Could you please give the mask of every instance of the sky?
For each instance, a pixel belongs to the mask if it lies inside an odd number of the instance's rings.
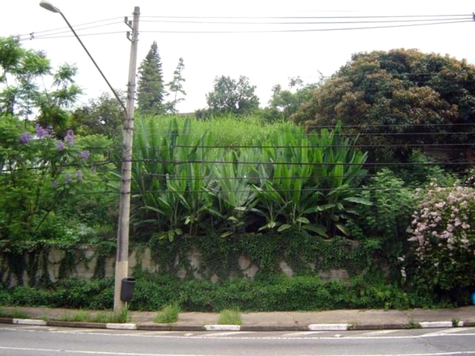
[[[89,51],[114,88],[126,90],[129,69],[130,43],[126,37],[127,26],[124,22],[125,15],[131,20],[135,5],[140,7],[138,65],[144,59],[153,41],[157,42],[166,82],[170,81],[180,57],[184,58],[185,68],[182,74],[185,79],[184,88],[187,93],[185,101],[178,106],[179,112],[189,112],[206,107],[206,93],[212,92],[214,79],[222,75],[237,79],[242,75],[248,77],[251,84],[255,86],[262,107],[267,105],[273,86],[277,84],[287,87],[290,78],[300,76],[305,83],[317,82],[321,75],[330,76],[351,59],[353,53],[376,50],[390,50],[396,48],[415,48],[427,53],[433,52],[452,56],[475,64],[475,49],[473,45],[475,22],[470,20],[475,8],[473,1],[464,0],[440,1],[401,0],[397,1],[355,0],[242,0],[238,1],[218,0],[80,0],[51,0],[52,4],[62,12],[75,29]],[[3,0],[0,36],[20,36],[23,47],[45,51],[54,68],[63,63],[75,64],[79,70],[75,81],[84,90],[79,102],[84,102],[110,90],[86,53],[68,29],[62,17],[39,6],[39,0]],[[347,24],[358,21],[392,21],[396,19],[379,16],[398,16],[433,15],[467,15],[457,18],[468,22],[437,25],[390,28],[327,31],[331,29],[415,24],[415,22]],[[339,22],[336,24],[291,24],[298,22]],[[246,22],[272,22],[275,24],[242,24]],[[202,33],[209,31],[227,31],[227,33]],[[408,17],[400,20],[431,19]],[[203,21],[220,23],[203,25]],[[377,16],[370,19],[361,16]],[[239,19],[230,17],[248,17]],[[295,32],[277,32],[283,30]]]

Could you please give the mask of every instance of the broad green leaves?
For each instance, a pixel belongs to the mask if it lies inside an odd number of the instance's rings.
[[[139,228],[144,224],[155,231],[155,236],[172,240],[180,235],[195,236],[215,231],[225,238],[237,232],[274,230],[281,231],[291,228],[304,229],[324,237],[347,233],[344,224],[352,214],[354,205],[371,203],[357,197],[353,188],[360,183],[366,172],[362,169],[367,154],[352,150],[352,140],[340,138],[340,126],[332,131],[324,130],[320,133],[307,134],[302,128],[291,126],[265,135],[244,147],[223,147],[215,144],[215,137],[205,132],[201,137],[193,136],[193,123],[189,120],[160,120],[149,118],[138,121],[136,132],[133,180],[137,207],[134,220]]]

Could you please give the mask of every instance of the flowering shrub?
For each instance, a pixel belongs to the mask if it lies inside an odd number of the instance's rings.
[[[101,216],[101,212],[91,209],[97,201],[105,202],[105,198],[94,192],[107,190],[104,178],[111,167],[106,164],[103,152],[110,143],[107,139],[97,136],[89,136],[76,139],[73,131],[69,130],[62,141],[55,137],[52,127],[43,127],[38,124],[32,129],[25,131],[28,126],[13,117],[6,117],[0,123],[0,207],[0,248],[13,243],[19,245],[25,241],[64,240],[69,225],[73,229],[83,221],[91,225],[96,222],[85,218],[83,211],[90,212],[94,216]],[[84,147],[94,147],[93,154]],[[107,204],[102,204],[102,210],[107,211]]]
[[[409,229],[410,236],[409,241],[413,244],[416,263],[416,279],[430,288],[441,291],[454,292],[468,291],[475,286],[475,266],[473,262],[475,258],[475,188],[456,185],[449,187],[441,187],[432,182],[426,190],[418,190],[415,198],[420,199],[420,203],[413,215],[413,220]]]

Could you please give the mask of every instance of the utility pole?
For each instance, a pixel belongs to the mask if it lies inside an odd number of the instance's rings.
[[[129,231],[130,217],[131,184],[132,172],[132,153],[133,141],[134,119],[134,110],[136,87],[136,76],[139,22],[140,12],[140,7],[134,7],[133,20],[131,24],[125,17],[125,22],[133,31],[126,34],[131,43],[129,68],[126,110],[126,115],[123,127],[123,146],[121,176],[120,193],[119,219],[118,224],[117,249],[115,272],[114,303],[114,311],[119,312],[126,308],[126,302],[121,299],[121,292],[122,280],[128,276]]]

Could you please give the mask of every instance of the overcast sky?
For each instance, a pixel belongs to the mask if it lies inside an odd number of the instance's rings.
[[[132,19],[133,6],[139,6],[141,11],[138,64],[144,59],[153,41],[157,41],[166,82],[170,80],[180,57],[184,58],[185,68],[183,75],[185,79],[186,101],[178,108],[183,113],[206,107],[205,94],[212,90],[214,77],[227,74],[233,78],[243,75],[249,78],[261,100],[261,106],[266,106],[273,86],[279,84],[286,88],[289,78],[299,76],[307,83],[316,82],[320,72],[326,76],[331,75],[349,60],[352,53],[375,50],[389,50],[395,48],[417,48],[424,52],[437,52],[475,63],[475,49],[473,45],[475,22],[401,28],[333,31],[253,33],[167,33],[162,31],[270,31],[382,26],[395,25],[391,23],[292,25],[298,19],[181,19],[194,22],[215,21],[225,23],[209,25],[197,23],[170,23],[157,21],[178,21],[172,16],[257,17],[327,17],[323,19],[307,19],[306,22],[329,21],[337,22],[362,21],[358,16],[431,15],[467,15],[459,19],[470,20],[475,4],[469,0],[435,1],[402,0],[396,1],[347,0],[322,1],[316,0],[242,0],[238,1],[218,0],[80,0],[52,0],[53,4],[58,7],[77,30],[84,43],[114,87],[125,91],[128,73],[130,43],[124,35],[128,28],[123,21],[124,15]],[[0,24],[0,36],[21,35],[22,43],[25,47],[46,52],[54,67],[65,62],[78,65],[77,82],[84,91],[83,101],[110,90],[78,42],[65,27],[65,23],[61,16],[41,8],[38,0],[14,0],[2,2],[2,20]],[[262,21],[282,23],[263,25],[228,24],[236,21],[245,22]],[[395,20],[387,18],[367,18],[366,21]],[[170,16],[170,18],[160,18],[155,16]],[[32,31],[35,39],[29,39]],[[406,26],[412,22],[399,23]],[[348,17],[330,19],[328,17]]]

